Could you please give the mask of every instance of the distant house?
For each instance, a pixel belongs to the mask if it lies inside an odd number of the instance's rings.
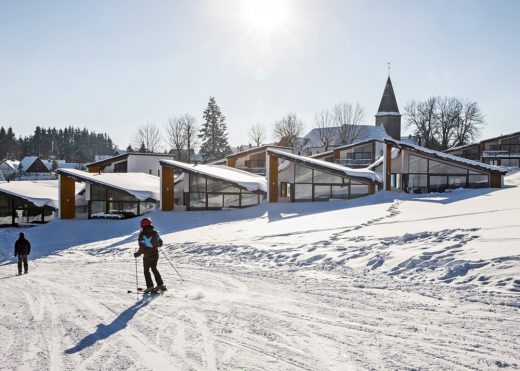
[[[351,199],[365,196],[375,193],[381,181],[376,173],[367,169],[353,169],[326,161],[285,152],[269,148],[267,152],[269,160],[268,168],[269,202],[276,202],[280,200],[301,201],[325,201],[331,199]]]
[[[273,145],[263,145],[265,146],[255,147],[239,152],[234,153],[226,156],[226,165],[238,169],[261,175],[266,175],[266,152],[268,148],[273,148],[292,153],[292,148]]]
[[[159,163],[160,160],[173,160],[175,156],[171,154],[157,154],[133,152],[129,152],[98,161],[86,164],[88,171],[92,173],[96,172],[113,173],[145,173],[151,175],[160,176],[161,167]]]
[[[1,171],[5,180],[10,179],[12,179],[17,175],[19,168],[20,161],[10,160],[5,159],[1,161],[0,162],[0,173]]]
[[[412,144],[385,138],[384,156],[369,167],[382,177],[385,190],[400,190],[411,193],[443,192],[448,189],[463,188],[501,188],[503,184],[503,177],[507,172],[506,168],[490,165],[422,147]]]
[[[220,210],[224,208],[242,208],[257,205],[265,198],[267,186],[265,177],[223,165],[197,164],[189,164],[171,160],[160,160],[163,168],[161,182],[161,206],[163,211],[172,211],[175,204],[189,210]],[[183,171],[182,189],[173,186],[173,172]],[[182,191],[181,195],[175,194]]]
[[[477,143],[460,146],[446,150],[445,153],[464,158],[482,162],[487,164],[500,166],[513,167],[520,167],[520,132],[515,132],[513,133],[499,136],[483,140]]]

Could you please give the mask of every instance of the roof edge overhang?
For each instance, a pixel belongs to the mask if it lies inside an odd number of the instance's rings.
[[[80,182],[98,185],[115,191],[122,192],[134,198],[139,201],[146,201],[150,200],[155,201],[160,201],[153,198],[149,197],[146,199],[142,200],[136,197],[136,196],[125,189],[99,182],[97,182],[91,179],[92,178],[84,177],[84,178],[76,174],[72,174],[68,172],[64,171],[60,169],[55,170],[59,175],[63,175],[73,179]]]
[[[161,166],[173,168],[180,168],[185,172],[189,174],[200,175],[204,176],[212,180],[225,183],[244,190],[253,193],[266,194],[268,191],[258,190],[250,190],[246,187],[236,182],[208,174],[203,172],[199,172],[190,167],[168,163],[166,163],[161,160],[160,162]],[[229,168],[235,170],[237,169],[231,168]],[[218,164],[214,166],[219,166]],[[221,166],[226,166],[225,164]],[[255,174],[250,174],[253,175]]]
[[[382,183],[376,180],[369,179],[365,177],[346,174],[346,173],[340,170],[329,167],[324,164],[322,165],[305,161],[306,160],[301,159],[291,156],[284,155],[283,152],[274,152],[268,150],[268,152],[273,154],[285,160],[299,164],[313,169],[321,171],[326,173],[344,178],[348,178],[364,183],[368,184],[377,183]]]
[[[405,143],[391,139],[385,139],[384,142],[390,144],[395,147],[424,155],[425,156],[431,157],[437,160],[448,162],[452,162],[460,166],[490,173],[505,175],[508,171],[499,167],[492,168],[485,166],[481,166],[479,162],[471,160],[459,160],[456,156],[447,154],[443,152],[433,151],[435,152],[428,152],[433,150],[428,149],[428,151],[421,151],[420,149]],[[445,158],[445,157],[438,154],[442,154],[446,156],[450,156],[449,158]]]
[[[226,156],[225,159],[232,158],[240,157],[245,155],[250,154],[257,152],[261,152],[265,151],[269,148],[283,149],[287,149],[292,151],[292,148],[290,147],[279,146],[273,145],[265,145],[258,147],[249,149],[239,152],[231,154]]]
[[[26,198],[20,195],[11,193],[5,190],[1,189],[0,190],[0,194],[3,194],[8,196],[12,198],[22,200],[29,203],[35,207],[36,208],[49,208],[53,210],[54,211],[58,209],[53,206],[48,205],[38,206],[33,203],[33,202]]]

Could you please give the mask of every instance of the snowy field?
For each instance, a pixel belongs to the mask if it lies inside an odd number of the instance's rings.
[[[124,220],[58,221],[24,230],[33,247],[28,275],[18,276],[12,259],[13,245],[20,229],[0,229],[0,370],[238,370],[477,369],[520,369],[520,173],[507,176],[505,189],[458,190],[447,194],[411,195],[385,192],[350,202],[264,204],[249,209],[218,212],[193,212],[155,213],[151,216],[165,243],[163,248],[186,281],[182,282],[163,256],[158,266],[169,289],[163,296],[143,297],[136,293],[134,253],[139,219]],[[139,286],[144,286],[141,263],[139,259]]]

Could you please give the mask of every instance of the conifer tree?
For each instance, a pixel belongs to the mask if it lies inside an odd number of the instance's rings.
[[[203,158],[203,162],[206,163],[221,159],[232,152],[228,143],[227,134],[227,126],[225,121],[225,117],[221,112],[219,107],[216,103],[214,97],[210,97],[207,108],[204,110],[203,115],[204,122],[200,130],[199,137],[202,141],[200,152]]]

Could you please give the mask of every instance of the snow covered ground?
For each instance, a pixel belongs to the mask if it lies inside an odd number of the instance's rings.
[[[13,370],[95,370],[120,369],[243,370],[460,369],[519,369],[520,361],[520,172],[507,177],[505,189],[458,190],[447,194],[411,195],[385,192],[349,202],[264,204],[249,209],[218,212],[156,212],[151,216],[165,243],[164,249],[186,282],[182,282],[163,256],[158,266],[170,290],[163,297],[143,297],[135,293],[135,252],[138,219],[58,221],[24,230],[33,245],[29,275],[15,276],[16,268],[12,263],[12,247],[19,229],[0,229],[0,369]],[[143,285],[142,269],[139,263],[139,284]]]

